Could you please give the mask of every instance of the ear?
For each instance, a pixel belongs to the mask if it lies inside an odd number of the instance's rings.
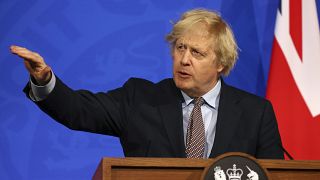
[[[217,68],[218,73],[221,73],[223,71],[224,67],[223,65],[219,64],[218,63]]]
[[[173,56],[175,49],[173,44],[171,45],[170,46],[171,56]]]

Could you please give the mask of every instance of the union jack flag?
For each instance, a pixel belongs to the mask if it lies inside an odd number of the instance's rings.
[[[278,121],[280,132],[284,146],[295,159],[320,159],[320,88],[320,45],[319,22],[317,7],[320,3],[315,0],[282,0],[278,9],[276,23],[274,39],[267,90],[267,98],[272,101]]]

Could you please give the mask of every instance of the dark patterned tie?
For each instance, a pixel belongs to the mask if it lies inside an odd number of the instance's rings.
[[[188,125],[186,139],[186,152],[187,158],[203,158],[204,154],[205,142],[205,130],[203,121],[202,117],[201,108],[205,100],[201,97],[197,98],[196,97],[193,101],[194,103],[194,107],[191,113]]]

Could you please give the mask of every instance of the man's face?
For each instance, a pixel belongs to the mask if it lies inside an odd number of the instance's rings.
[[[184,33],[182,37],[178,39],[172,48],[173,64],[173,78],[176,86],[187,94],[192,97],[198,97],[203,95],[212,89],[215,85],[218,79],[218,74],[223,70],[223,66],[218,66],[216,62],[216,56],[213,50],[213,40],[207,31],[206,24],[198,23]]]

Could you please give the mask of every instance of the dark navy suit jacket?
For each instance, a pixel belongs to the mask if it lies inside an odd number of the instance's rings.
[[[51,94],[44,101],[35,102],[41,109],[57,121],[71,129],[116,136],[120,138],[125,156],[132,157],[186,157],[183,135],[182,103],[183,99],[181,92],[175,85],[173,79],[167,79],[155,84],[146,80],[134,78],[129,79],[122,87],[105,93],[94,93],[84,90],[75,91],[66,86],[58,77],[56,84]],[[214,157],[227,152],[243,152],[259,158],[283,158],[283,153],[281,147],[281,141],[274,112],[271,103],[264,99],[227,85],[222,81],[221,91],[214,144],[211,152],[210,157]],[[31,90],[28,84],[24,90],[27,94]]]

